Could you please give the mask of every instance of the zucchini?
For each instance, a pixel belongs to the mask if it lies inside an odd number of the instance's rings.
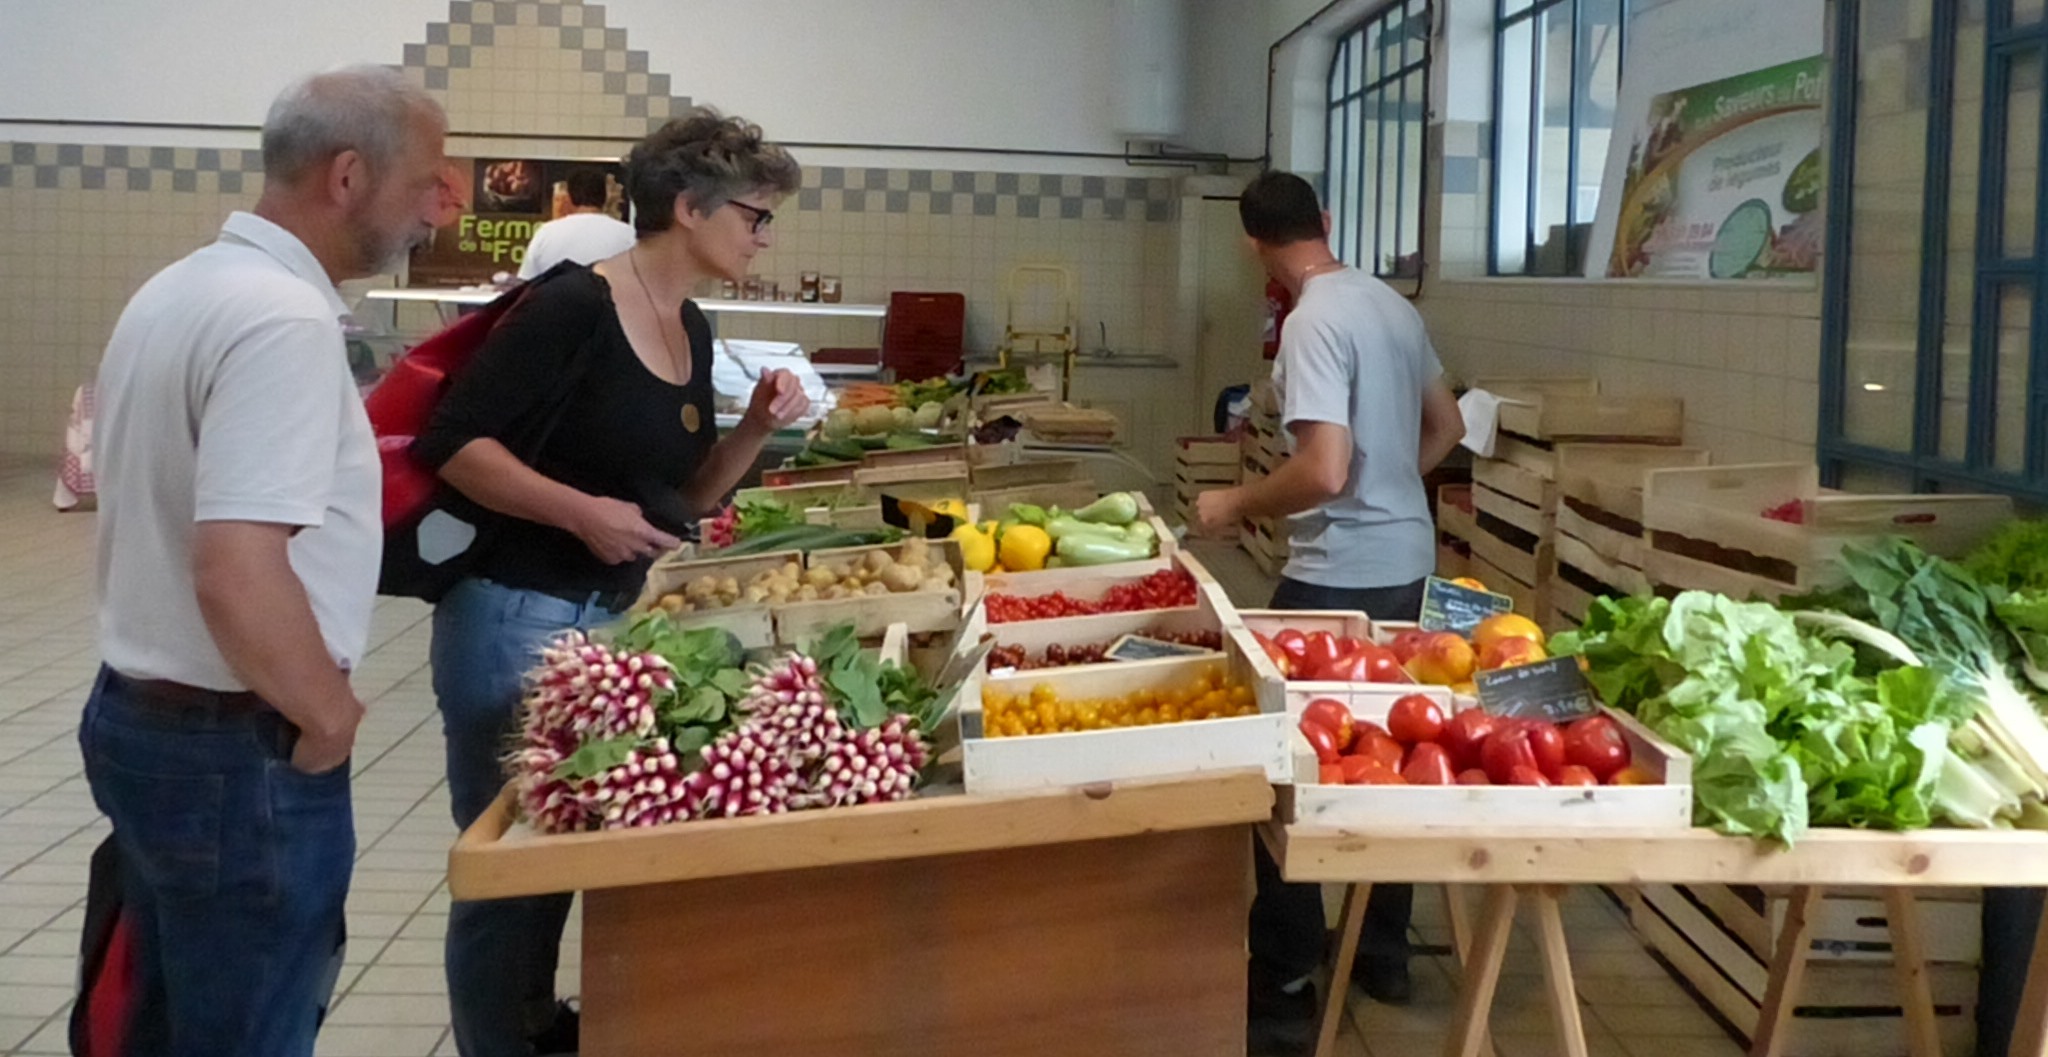
[[[825,525],[801,525],[778,530],[750,538],[717,552],[718,557],[735,557],[791,550],[807,552],[818,550],[869,545],[896,541],[902,535],[894,529],[851,530]]]

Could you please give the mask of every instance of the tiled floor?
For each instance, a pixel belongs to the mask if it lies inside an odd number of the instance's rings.
[[[0,1055],[67,1053],[65,1034],[88,856],[106,832],[85,788],[75,743],[76,719],[97,662],[93,642],[92,515],[53,513],[46,465],[0,464]],[[323,1057],[423,1057],[455,1051],[448,1037],[441,950],[447,919],[445,857],[453,832],[441,786],[442,744],[428,684],[425,606],[386,600],[378,608],[372,651],[356,675],[360,694],[372,709],[358,745],[355,788],[360,853],[349,905],[350,943],[341,994],[318,1046]],[[1592,1053],[1597,1057],[1731,1057],[1741,1051],[1636,944],[1617,910],[1596,893],[1579,892],[1566,909]],[[1432,955],[1416,959],[1417,1001],[1402,1010],[1376,1005],[1354,992],[1344,1054],[1398,1057],[1435,1053],[1453,993],[1449,958]],[[1554,1053],[1532,945],[1518,935],[1496,1007],[1494,1035],[1500,1057]],[[1268,584],[1238,551],[1221,548],[1203,555],[1240,602],[1263,604]],[[1427,889],[1417,899],[1417,938],[1430,945],[1447,943],[1440,901]],[[576,990],[578,952],[573,918],[560,981],[565,994]]]

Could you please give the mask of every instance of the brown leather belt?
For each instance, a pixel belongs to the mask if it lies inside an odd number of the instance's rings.
[[[166,710],[185,711],[208,709],[230,714],[255,714],[275,712],[274,708],[252,691],[219,691],[166,680],[131,678],[114,673],[116,677],[128,688],[137,702]]]

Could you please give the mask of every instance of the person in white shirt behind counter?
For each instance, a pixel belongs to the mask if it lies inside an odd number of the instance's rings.
[[[608,195],[606,175],[596,167],[572,170],[564,181],[572,209],[569,214],[540,225],[528,246],[516,277],[522,281],[531,280],[564,260],[588,264],[624,253],[634,245],[635,235],[630,225],[603,212]]]

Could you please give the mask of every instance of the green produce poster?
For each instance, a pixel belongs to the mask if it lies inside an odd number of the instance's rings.
[[[1730,280],[1810,275],[1817,270],[1824,237],[1822,193],[1827,173],[1823,154],[1825,62],[1818,56],[1652,96],[1646,119],[1633,133],[1606,275],[1611,278]]]
[[[608,194],[604,211],[621,220],[627,216],[620,164],[604,160],[499,159],[452,159],[453,178],[459,186],[463,208],[452,222],[438,229],[411,253],[406,284],[413,287],[449,287],[488,283],[499,273],[516,273],[535,230],[544,222],[568,214],[572,209],[565,183],[572,170],[593,168],[606,173]]]

